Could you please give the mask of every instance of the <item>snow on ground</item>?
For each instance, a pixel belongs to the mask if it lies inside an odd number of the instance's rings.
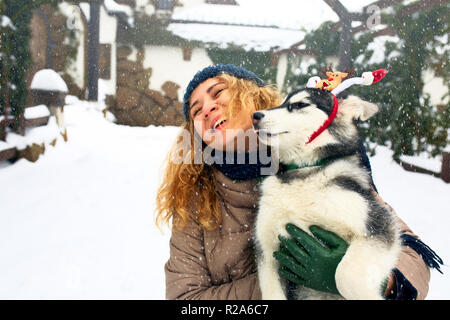
[[[22,150],[29,146],[33,144],[37,144],[39,145],[43,144],[48,145],[57,137],[60,131],[57,125],[55,117],[50,117],[47,126],[30,127],[25,129],[25,135],[23,136],[17,133],[13,132],[8,132],[6,138],[6,142],[0,141],[1,144],[5,145],[9,148],[17,148],[18,150]],[[39,106],[34,107],[29,107],[30,111],[26,110],[25,113],[25,118],[30,119],[42,116],[49,115],[48,108],[44,106],[46,108],[44,109]],[[0,169],[2,164],[0,161]]]
[[[104,119],[98,105],[72,99],[64,109],[69,141],[65,143],[60,137],[55,147],[48,146],[45,153],[35,164],[22,159],[14,164],[0,163],[0,180],[4,187],[0,195],[0,299],[164,299],[164,264],[168,257],[168,242],[170,235],[166,228],[164,235],[155,227],[153,214],[155,194],[159,181],[159,170],[166,154],[178,131],[177,127],[132,127],[116,125]],[[434,177],[406,172],[390,159],[390,150],[378,148],[378,154],[371,159],[375,182],[381,195],[422,239],[429,245],[448,263],[450,256],[450,249],[446,244],[450,225],[448,196],[450,185]],[[428,299],[450,299],[449,267],[443,266],[444,276],[433,270]]]

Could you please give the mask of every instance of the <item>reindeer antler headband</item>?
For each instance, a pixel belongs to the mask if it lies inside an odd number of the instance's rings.
[[[320,77],[316,76],[309,78],[306,86],[309,88],[317,88],[330,91],[333,96],[334,101],[334,105],[332,111],[329,116],[327,120],[323,123],[321,127],[312,134],[306,144],[308,144],[314,140],[318,136],[331,124],[335,117],[337,113],[338,109],[338,101],[336,96],[343,91],[351,86],[356,84],[361,85],[370,85],[374,83],[378,82],[385,77],[388,72],[386,69],[380,69],[370,72],[365,72],[359,77],[355,77],[347,79],[341,82],[342,78],[345,78],[346,75],[339,77],[342,73],[338,72],[334,73],[338,76],[338,79],[331,77],[325,80],[321,80]]]

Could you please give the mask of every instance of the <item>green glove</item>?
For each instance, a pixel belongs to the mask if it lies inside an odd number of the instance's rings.
[[[319,241],[294,225],[290,224],[286,225],[287,232],[291,235],[291,239],[279,236],[281,243],[280,250],[273,253],[275,259],[279,262],[280,266],[279,272],[281,276],[297,284],[314,289],[319,291],[339,294],[336,287],[335,274],[337,266],[345,254],[348,247],[347,242],[333,233],[325,230],[317,226],[310,226],[310,231]]]

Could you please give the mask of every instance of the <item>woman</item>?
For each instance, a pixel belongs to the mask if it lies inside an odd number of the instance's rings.
[[[257,185],[262,171],[268,164],[263,164],[257,143],[253,143],[251,114],[257,110],[275,107],[281,102],[280,95],[274,87],[265,85],[256,75],[241,67],[222,64],[208,67],[198,72],[188,85],[184,98],[184,111],[186,122],[181,126],[189,138],[180,137],[169,155],[163,182],[158,191],[157,201],[158,223],[172,223],[172,234],[170,242],[170,257],[165,266],[167,299],[261,299],[254,259],[252,243],[252,231],[258,199]],[[404,245],[398,264],[389,277],[384,296],[393,299],[424,299],[427,295],[430,276],[429,268],[418,253],[418,247],[427,248],[399,218],[398,220],[403,233],[410,241],[408,246]],[[345,249],[335,253],[332,262],[329,257],[317,255],[317,261],[323,270],[323,274],[302,274],[301,280],[296,269],[302,263],[287,243],[280,251],[275,253],[282,267],[280,274],[290,280],[323,291],[335,291],[334,274],[335,267],[345,253]],[[319,242],[292,225],[289,231],[298,241]],[[313,234],[325,240],[340,241],[337,236],[320,229]],[[184,161],[170,161],[175,158],[180,159],[180,146],[191,151],[181,157]],[[236,159],[242,156],[246,163],[236,163]],[[231,154],[223,151],[232,150],[233,157],[226,158]],[[213,163],[207,162],[208,156],[213,158]],[[309,255],[316,255],[314,250]]]

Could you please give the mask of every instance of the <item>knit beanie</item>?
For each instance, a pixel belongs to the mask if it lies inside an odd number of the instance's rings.
[[[184,103],[183,108],[183,112],[186,120],[190,119],[189,118],[189,103],[190,97],[192,93],[200,83],[210,78],[216,77],[218,75],[224,73],[234,76],[237,78],[250,80],[255,82],[260,87],[267,85],[257,75],[250,71],[240,66],[236,66],[231,64],[216,64],[218,65],[209,66],[198,72],[195,75],[188,85],[185,92],[183,101]]]

